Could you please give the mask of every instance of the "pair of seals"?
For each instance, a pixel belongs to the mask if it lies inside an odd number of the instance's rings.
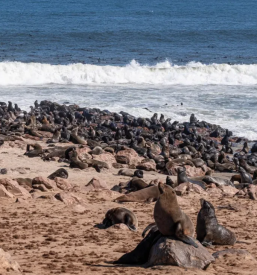
[[[119,224],[122,223],[126,224],[128,228],[132,231],[137,231],[138,225],[138,220],[135,214],[131,211],[125,208],[119,207],[108,210],[105,216],[105,218],[103,221],[105,228],[107,228],[115,224]]]
[[[215,214],[215,210],[212,204],[209,202],[201,198],[200,202],[202,207],[198,214],[197,219],[197,228],[196,226],[197,239],[204,245],[209,245],[213,244],[222,245],[234,245],[236,241],[236,239],[235,234],[218,223],[218,221]]]

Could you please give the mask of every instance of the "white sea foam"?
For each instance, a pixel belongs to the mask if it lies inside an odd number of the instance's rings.
[[[257,85],[257,64],[244,65],[213,64],[207,65],[200,63],[191,62],[184,66],[174,65],[167,61],[151,66],[139,64],[133,60],[127,65],[122,67],[116,66],[100,66],[88,64],[83,64],[55,65],[36,63],[6,62],[0,62],[0,86],[17,85],[36,85],[59,84],[64,85],[71,84],[80,85],[103,84],[111,85],[116,84],[137,84],[160,85],[208,85],[212,84],[223,85]]]

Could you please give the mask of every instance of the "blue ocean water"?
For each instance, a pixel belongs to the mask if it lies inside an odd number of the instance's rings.
[[[137,1],[99,0],[95,1],[81,0],[10,0],[6,1],[2,0],[0,12],[0,50],[1,60],[58,64],[78,63],[125,65],[134,59],[141,63],[153,64],[167,59],[177,64],[184,64],[191,61],[206,63],[233,63],[244,64],[257,63],[257,0],[218,0],[214,1],[198,0],[193,1],[185,0],[167,0],[161,1],[145,0]]]
[[[164,113],[176,119],[187,120],[193,111],[198,117],[231,129],[238,135],[243,135],[251,139],[257,139],[256,123],[257,85],[257,0],[227,0],[206,1],[202,0],[127,1],[46,0],[0,0],[0,93],[3,100],[13,100],[27,108],[37,98],[54,100],[61,103],[66,101],[79,103],[85,105],[108,108],[117,111],[125,109],[136,115],[152,115],[142,108],[148,107],[154,112]],[[180,108],[180,102],[185,103]]]

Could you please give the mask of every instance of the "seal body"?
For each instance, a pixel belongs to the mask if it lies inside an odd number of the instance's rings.
[[[151,186],[146,188],[145,188],[119,197],[114,200],[116,202],[147,202],[149,203],[158,199],[160,194],[159,190],[157,186]]]
[[[151,248],[157,241],[162,235],[160,233],[158,229],[154,228],[147,234],[147,235],[137,246],[134,250],[130,252],[125,254],[120,258],[112,263],[116,264],[143,264],[147,262],[150,252]]]
[[[203,199],[200,200],[202,207],[198,214],[197,219],[197,225],[196,230],[197,234],[197,238],[201,243],[206,244],[229,245],[234,245],[236,241],[236,239],[235,234],[218,223],[215,213],[215,209],[211,203]]]
[[[104,226],[107,228],[115,224],[118,224],[123,223],[127,225],[130,230],[135,231],[137,230],[138,224],[138,220],[135,214],[131,211],[125,208],[119,207],[108,210],[105,216],[105,218],[103,221]]]
[[[165,236],[175,236],[180,240],[188,244],[198,247],[191,237],[195,236],[194,235],[194,228],[193,224],[191,220],[180,208],[178,204],[176,194],[173,188],[163,183],[159,183],[158,187],[160,192],[160,196],[155,205],[154,212],[154,216],[155,222],[161,234]]]

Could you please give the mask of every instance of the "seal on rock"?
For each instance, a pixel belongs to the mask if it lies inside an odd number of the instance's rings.
[[[154,213],[154,218],[157,226],[160,232],[165,236],[174,236],[185,243],[198,247],[191,237],[195,236],[194,235],[194,228],[193,224],[191,220],[180,208],[178,204],[175,190],[171,187],[163,183],[159,183],[158,187],[160,194],[159,198],[155,204]]]
[[[118,208],[115,208],[108,210],[103,221],[105,228],[107,228],[115,224],[119,224],[122,223],[126,224],[128,228],[132,231],[137,231],[138,225],[138,220],[135,214],[131,211],[125,208],[120,207],[116,207]]]
[[[197,238],[203,245],[217,244],[218,245],[234,245],[236,241],[236,239],[235,234],[218,223],[218,221],[215,214],[215,210],[212,204],[204,199],[200,199],[201,207],[201,209],[198,214],[197,219],[197,224],[196,228]]]

